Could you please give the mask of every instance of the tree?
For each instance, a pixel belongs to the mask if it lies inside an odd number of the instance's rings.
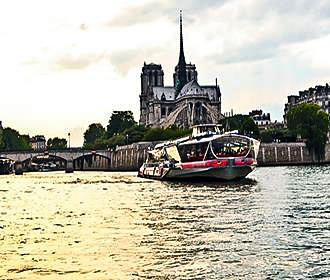
[[[111,116],[109,120],[109,122],[107,126],[107,134],[108,138],[109,138],[124,131],[124,130],[129,128],[137,124],[134,119],[133,113],[130,111],[114,111]]]
[[[0,128],[0,150],[4,149],[5,148],[5,144],[3,140],[3,129]]]
[[[3,144],[5,150],[26,150],[31,149],[31,146],[29,142],[30,137],[27,135],[20,135],[19,132],[13,129],[9,128],[5,128],[2,132]]]
[[[97,139],[101,139],[101,138],[105,137],[105,128],[99,123],[94,123],[90,125],[89,125],[88,129],[85,131],[84,136],[84,142],[83,146],[86,148],[91,148],[91,147]]]
[[[258,127],[250,116],[238,114],[231,117],[228,117],[221,120],[220,123],[224,129],[225,128],[228,131],[237,130],[241,134],[249,136],[256,138],[258,138],[260,133],[259,134],[259,129]]]
[[[190,129],[182,129],[174,126],[165,129],[161,128],[150,128],[145,134],[143,140],[148,141],[153,141],[168,140],[172,140],[180,138],[191,134],[192,130]]]
[[[251,117],[247,117],[242,123],[240,128],[239,129],[239,133],[255,138],[259,138],[259,129],[257,125],[256,125],[254,121]]]
[[[67,140],[63,138],[60,138],[56,137],[54,138],[49,138],[47,142],[47,149],[52,150],[57,150],[66,149],[67,147]]]
[[[318,161],[324,158],[325,150],[325,145],[327,141],[327,135],[329,131],[330,123],[330,119],[328,114],[322,111],[321,107],[316,104],[308,103],[302,103],[297,105],[288,112],[287,121],[289,129],[306,140],[306,145],[310,152],[311,152],[316,156]]]
[[[26,150],[27,150],[32,148],[30,142],[30,136],[28,135],[19,135],[19,140],[21,148],[21,149]]]
[[[142,141],[145,134],[148,130],[147,128],[142,125],[133,125],[133,126],[129,128],[124,130],[121,134],[122,134],[125,136],[126,144],[136,143],[137,142]]]
[[[296,142],[296,138],[295,134],[291,131],[287,129],[273,128],[275,129],[267,129],[260,131],[260,138],[261,142],[265,143],[278,142]]]
[[[155,141],[166,140],[165,132],[164,129],[160,128],[150,128],[146,133],[144,136],[143,140],[148,141]]]

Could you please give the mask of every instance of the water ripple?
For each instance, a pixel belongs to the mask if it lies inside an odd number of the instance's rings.
[[[330,274],[330,211],[329,192],[330,166],[325,166],[259,168],[246,179],[236,182],[161,182],[137,178],[135,173],[118,173],[77,172],[73,174],[65,174],[61,172],[26,174],[22,176],[0,176],[0,182],[0,279],[40,279],[46,276],[55,278],[67,275],[67,279],[308,279],[328,278]]]

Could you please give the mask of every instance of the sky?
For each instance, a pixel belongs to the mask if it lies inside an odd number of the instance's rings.
[[[71,133],[71,146],[82,146],[83,134],[89,124],[96,122],[106,126],[113,110],[132,110],[137,121],[139,117],[140,72],[144,62],[162,64],[166,85],[172,85],[172,75],[179,56],[179,10],[183,9],[183,27],[185,60],[196,65],[199,85],[214,84],[217,77],[222,94],[222,112],[247,113],[254,109],[261,109],[266,113],[270,112],[272,120],[282,121],[283,110],[287,96],[316,85],[323,85],[330,81],[330,0],[311,1],[307,0],[183,0],[179,1],[165,0],[56,0],[12,0],[0,2],[0,119],[5,127],[11,127],[31,136],[41,134],[48,138],[57,136],[67,138]]]

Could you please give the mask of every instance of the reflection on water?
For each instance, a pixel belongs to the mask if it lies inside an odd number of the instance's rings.
[[[276,279],[327,278],[330,272],[330,207],[329,192],[330,166],[315,167],[291,167],[259,168],[246,179],[236,182],[162,182],[137,178],[135,173],[103,173],[91,172],[68,174],[60,172],[26,174],[22,176],[0,176],[0,279],[218,279]]]

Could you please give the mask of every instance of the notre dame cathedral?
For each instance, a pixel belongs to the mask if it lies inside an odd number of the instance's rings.
[[[203,86],[199,85],[197,80],[198,74],[195,65],[190,63],[186,63],[183,46],[182,19],[182,15],[180,11],[180,47],[179,60],[173,75],[173,86],[164,86],[164,73],[161,65],[152,63],[148,64],[144,63],[141,75],[140,115],[140,124],[150,127],[161,127],[166,128],[174,124],[179,127],[189,128],[193,125],[207,123],[217,123],[221,115],[221,93],[218,85],[209,85]]]

